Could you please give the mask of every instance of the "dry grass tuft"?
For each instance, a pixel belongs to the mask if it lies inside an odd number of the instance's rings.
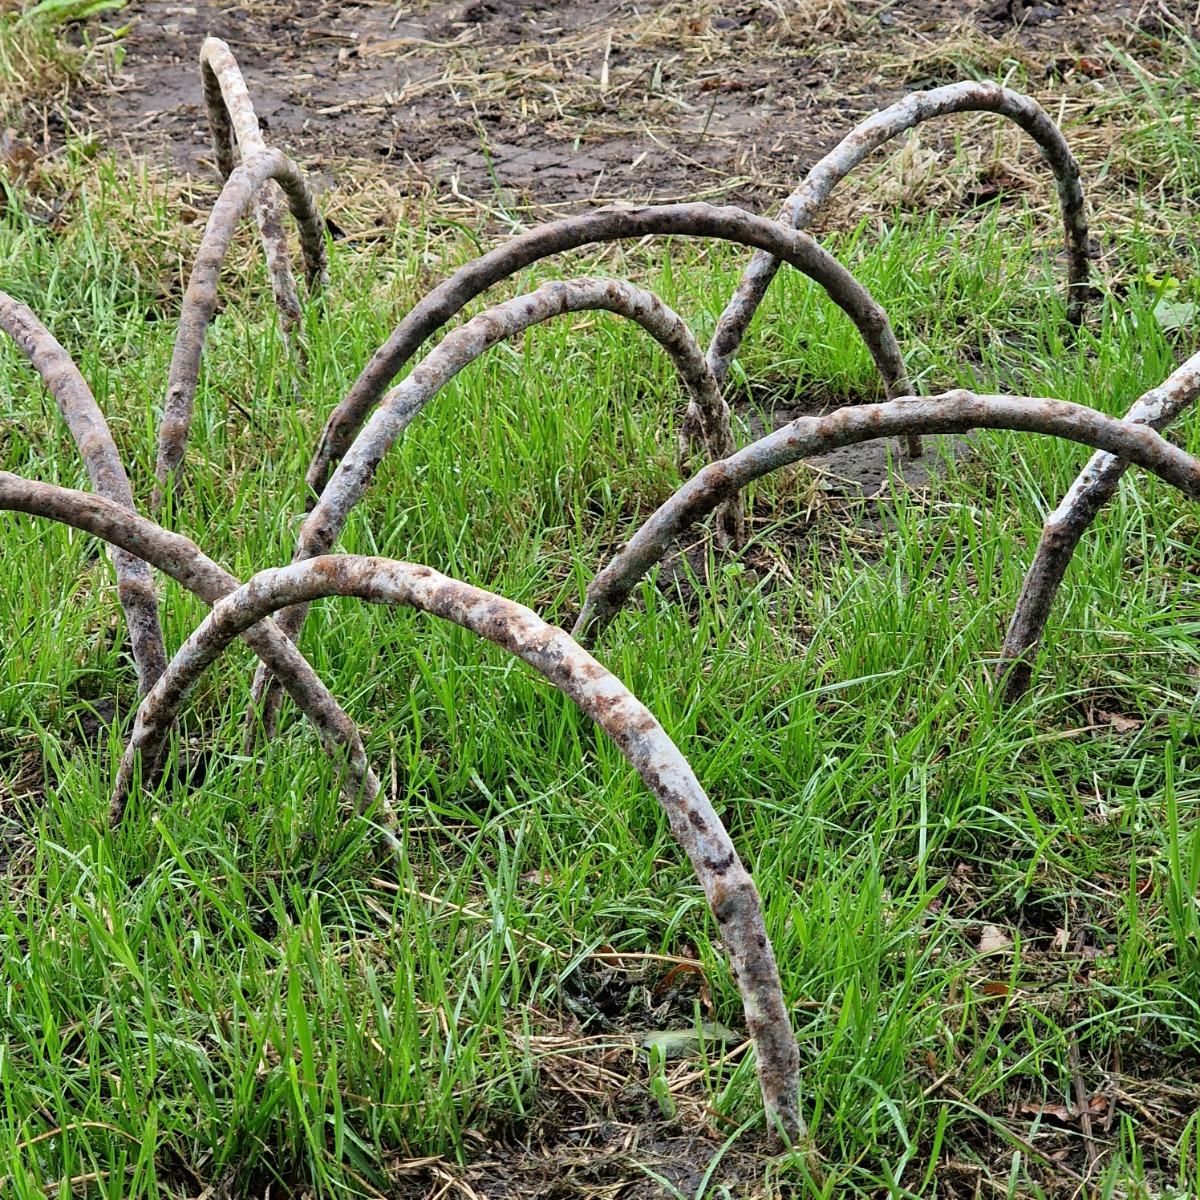
[[[41,18],[13,0],[0,0],[0,128],[12,127],[26,137],[46,145],[56,141],[70,118],[72,92],[79,86],[104,87],[113,85],[112,73],[121,58],[120,33],[91,27],[85,31],[73,22],[48,16]]]

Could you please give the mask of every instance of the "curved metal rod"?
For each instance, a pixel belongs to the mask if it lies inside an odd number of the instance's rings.
[[[164,410],[159,433],[153,510],[158,512],[170,477],[181,465],[188,440],[204,340],[215,312],[220,271],[237,225],[251,202],[269,180],[277,181],[285,193],[298,226],[309,285],[315,287],[324,273],[325,253],[323,226],[312,197],[298,166],[278,150],[267,150],[253,156],[231,172],[207,222],[184,299],[170,365]]]
[[[97,495],[30,480],[0,470],[0,510],[17,511],[57,521],[92,534],[159,569],[210,605],[236,590],[241,584],[185,537],[165,529],[114,502]],[[378,800],[386,823],[383,835],[387,848],[398,855],[403,850],[393,831],[398,826],[369,764],[356,727],[300,653],[270,620],[244,630],[243,639],[283,681],[284,687],[313,723],[325,749],[347,768],[341,791],[352,803],[365,810]],[[125,797],[114,792],[111,819],[120,821]]]
[[[426,295],[409,312],[373,356],[327,420],[306,479],[314,498],[323,491],[332,471],[391,382],[423,342],[483,291],[543,258],[590,244],[650,236],[674,235],[721,239],[765,250],[815,280],[855,323],[884,379],[888,396],[909,393],[903,362],[886,314],[854,277],[809,236],[738,208],[693,203],[642,207],[611,206],[543,225],[514,237],[458,270]]]
[[[235,153],[243,161],[267,150],[245,81],[230,48],[224,41],[210,36],[201,44],[200,59],[203,91],[215,155],[222,178],[227,179],[235,168]],[[274,182],[267,182],[255,199],[255,213],[272,287],[286,339],[301,322],[302,313],[290,262],[290,254],[281,216],[279,188]],[[310,279],[325,280],[324,245],[322,240],[320,262],[316,265],[305,263]]]
[[[108,424],[89,387],[68,353],[28,307],[0,290],[0,327],[15,343],[30,362],[53,397],[79,451],[94,491],[132,513],[135,509],[130,484]],[[139,694],[145,695],[157,680],[167,662],[152,574],[146,562],[118,547],[110,546],[120,602],[125,614],[138,676]]]
[[[779,221],[797,230],[808,227],[835,187],[868,156],[891,139],[925,121],[941,116],[970,111],[994,112],[1014,122],[1034,139],[1055,176],[1065,227],[1068,263],[1067,316],[1074,325],[1080,323],[1089,291],[1088,226],[1079,168],[1060,129],[1036,100],[992,83],[968,81],[910,94],[859,125],[813,167],[785,203]],[[708,352],[709,363],[722,386],[751,321],[780,265],[778,258],[767,251],[753,255],[732,298],[719,319]]]
[[[1055,509],[1045,521],[1036,553],[1027,573],[1007,631],[996,676],[1006,702],[1016,702],[1030,686],[1037,648],[1041,641],[1053,602],[1078,544],[1106,503],[1115,496],[1129,462],[1104,451],[1094,454]],[[1123,416],[1126,422],[1144,424],[1156,430],[1164,429],[1200,397],[1200,353],[1188,360],[1157,387],[1144,393]]]
[[[639,579],[667,553],[676,538],[724,499],[762,476],[800,459],[847,445],[895,434],[964,432],[977,428],[1021,430],[1058,436],[1112,453],[1152,471],[1193,498],[1200,498],[1200,462],[1171,444],[1146,425],[1129,424],[1081,405],[1050,399],[975,394],[957,389],[934,397],[907,397],[882,403],[842,408],[822,417],[802,417],[739,451],[733,457],[707,466],[685,484],[640,527],[623,549],[588,585],[585,602],[572,634],[588,647],[621,608]]]
[[[621,280],[583,278],[548,282],[535,291],[490,308],[447,335],[380,404],[341,461],[320,498],[302,526],[294,556],[294,562],[331,551],[352,510],[366,490],[380,461],[422,409],[450,379],[497,343],[542,322],[569,312],[603,309],[636,321],[668,351],[687,387],[710,449],[728,447],[722,458],[734,451],[727,407],[685,322],[651,293]],[[268,738],[276,727],[280,698],[264,668],[256,672],[247,719],[247,748],[253,744],[259,719]],[[741,509],[735,495],[721,507],[725,540],[735,541],[740,537]],[[299,635],[307,610],[302,606],[280,614],[279,624],[294,640]],[[864,312],[870,300],[850,280],[845,287]],[[884,357],[889,369],[897,365],[889,355]]]
[[[756,889],[722,823],[687,762],[660,724],[623,684],[560,629],[547,623],[526,607],[419,565],[379,558],[334,555],[259,572],[237,592],[219,601],[170,662],[163,677],[141,706],[121,770],[128,772],[140,748],[156,755],[189,689],[235,637],[273,612],[327,596],[351,596],[375,603],[410,606],[457,624],[494,643],[533,667],[605,731],[658,799],[705,892],[743,1000],[748,1027],[755,1044],[757,1069],[769,1123],[794,1140],[805,1134],[798,1107],[799,1056]]]

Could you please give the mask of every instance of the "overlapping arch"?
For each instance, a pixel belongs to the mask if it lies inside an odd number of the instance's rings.
[[[1026,664],[1074,547],[1131,462],[1157,474],[1192,497],[1200,498],[1200,464],[1157,433],[1200,394],[1200,354],[1139,400],[1122,421],[1058,400],[958,392],[915,397],[886,311],[849,271],[803,231],[837,184],[883,142],[927,119],[967,111],[991,111],[1014,121],[1035,140],[1056,176],[1068,240],[1068,316],[1078,321],[1088,289],[1087,224],[1078,168],[1057,126],[1034,101],[996,85],[965,83],[909,96],[859,126],[811,170],[774,222],[734,208],[695,204],[607,208],[537,227],[467,264],[418,301],[372,358],[327,421],[306,479],[313,492],[292,565],[261,572],[243,585],[188,540],[139,515],[111,433],[79,370],[30,310],[0,292],[0,326],[15,339],[50,389],[85,461],[94,494],[0,474],[0,508],[59,521],[103,539],[110,545],[144,698],[113,786],[111,817],[119,822],[140,762],[143,781],[153,778],[182,704],[198,677],[236,637],[246,641],[272,675],[295,700],[337,762],[345,799],[379,813],[387,847],[402,855],[397,827],[356,727],[294,644],[306,604],[321,596],[342,596],[417,609],[468,628],[536,669],[606,732],[658,799],[706,894],[742,997],[768,1119],[789,1140],[805,1135],[799,1104],[799,1058],[758,893],[702,786],[664,727],[587,649],[641,579],[691,523],[723,511],[717,533],[731,546],[739,540],[741,489],[771,470],[838,446],[885,436],[906,437],[914,450],[924,433],[1008,428],[1068,438],[1099,450],[1048,524],[1004,650],[1007,664]],[[601,309],[635,321],[668,351],[690,400],[682,428],[700,440],[710,461],[650,518],[590,586],[573,636],[505,598],[417,564],[329,553],[383,456],[446,382],[496,344],[554,316]],[[323,222],[301,170],[265,142],[237,64],[225,43],[209,38],[200,52],[205,94],[223,188],[210,216],[182,306],[158,442],[156,506],[183,465],[205,338],[216,310],[216,285],[236,226],[254,208],[285,335],[296,336],[301,312],[278,200],[281,191],[296,222],[308,288],[320,288],[327,272]],[[886,400],[806,417],[739,450],[721,385],[755,310],[783,261],[814,279],[849,317],[882,375]],[[394,388],[389,385],[423,343],[483,292],[543,258],[582,246],[651,235],[717,238],[756,249],[705,353],[683,320],[652,293],[621,280],[582,278],[554,281],[487,309],[448,333]],[[168,663],[150,568],[161,570],[205,600],[213,610]],[[1011,692],[1023,678],[1015,669],[1006,679]]]

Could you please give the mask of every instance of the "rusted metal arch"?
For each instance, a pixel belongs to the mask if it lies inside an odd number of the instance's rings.
[[[448,361],[448,347],[464,345],[453,330],[415,370],[383,399],[365,427],[363,422],[378,399],[377,385],[385,385],[425,337],[487,287],[548,255],[593,242],[639,237],[653,233],[711,237],[769,249],[820,284],[856,325],[881,373],[888,396],[910,391],[903,359],[885,311],[851,273],[808,236],[733,207],[717,208],[703,203],[636,208],[612,207],[545,225],[508,242],[461,269],[418,302],[374,357],[328,420],[307,482],[321,481],[322,492],[306,519],[295,555],[297,559],[331,550],[346,518],[396,434],[408,423],[405,410],[414,376],[433,361]],[[279,695],[260,670],[253,685],[246,744],[252,747],[257,720],[271,737],[278,717]],[[502,304],[473,319],[464,329],[476,325],[472,335],[480,338],[488,320],[506,308]],[[305,613],[286,612],[279,621],[293,636],[298,635]],[[695,408],[697,426],[703,429],[703,414],[695,403],[689,405],[689,417]],[[335,458],[342,461],[327,480],[326,471]]]
[[[232,51],[224,41],[210,36],[201,44],[200,61],[204,99],[218,167],[223,180],[230,176],[238,160],[244,161],[268,149],[244,79]],[[290,254],[281,216],[279,186],[268,181],[255,198],[255,214],[285,340],[289,340],[302,321],[302,313],[290,262]],[[307,256],[312,248],[302,247],[306,256],[305,264],[311,287],[325,280],[324,246],[322,241],[319,264],[309,263]]]
[[[882,437],[910,433],[957,433],[979,428],[1007,429],[1059,436],[1106,452],[1150,470],[1194,498],[1200,498],[1200,462],[1165,440],[1148,425],[1123,422],[1087,407],[1053,399],[984,395],[959,390],[932,397],[907,397],[881,403],[841,408],[824,416],[800,418],[749,445],[730,458],[703,468],[645,521],[622,550],[588,585],[584,605],[572,633],[583,645],[590,646],[623,605],[639,579],[668,553],[675,540],[719,503],[754,480],[797,460],[847,445]]]
[[[53,397],[84,462],[88,477],[95,492],[132,513],[135,509],[130,485],[110,428],[89,387],[70,355],[27,306],[0,290],[0,329],[7,333],[30,362]],[[123,549],[110,545],[120,602],[125,616],[138,675],[139,693],[145,695],[160,676],[167,662],[152,573],[146,562]]]
[[[241,584],[185,537],[165,529],[117,503],[97,495],[26,479],[0,470],[0,509],[46,518],[87,532],[164,572],[209,605],[235,591]],[[313,723],[324,748],[345,770],[342,793],[352,803],[364,809],[378,801],[385,820],[384,840],[391,852],[402,852],[395,834],[396,822],[371,768],[357,728],[294,645],[271,621],[264,621],[241,634],[249,646],[270,665],[298,706]],[[125,797],[115,792],[110,816],[119,821]]]
[[[394,378],[425,340],[483,292],[539,260],[590,244],[668,235],[719,239],[764,250],[812,278],[854,322],[881,373],[888,396],[910,393],[901,354],[886,314],[854,276],[809,236],[735,207],[690,203],[658,206],[610,206],[543,225],[516,236],[454,272],[413,307],[367,363],[347,393],[329,415],[306,476],[311,502],[323,491],[331,473]]]
[[[1078,544],[1107,502],[1115,496],[1129,462],[1103,450],[1091,458],[1053,512],[1046,519],[1035,555],[1029,568],[1006,635],[996,676],[1006,702],[1014,702],[1026,693],[1032,679],[1034,662],[1054,600]],[[1200,353],[1180,365],[1163,383],[1143,394],[1125,414],[1125,422],[1144,424],[1158,431],[1167,427],[1200,396]]]
[[[795,229],[807,229],[836,186],[874,151],[893,138],[932,118],[972,111],[993,112],[1016,123],[1035,141],[1055,176],[1065,230],[1067,253],[1067,311],[1070,322],[1080,324],[1089,290],[1088,223],[1079,167],[1059,127],[1033,98],[989,82],[967,81],[910,94],[856,126],[837,146],[816,163],[785,202],[778,221]],[[779,267],[779,258],[762,250],[751,258],[735,291],[716,326],[708,353],[709,363],[722,386],[751,321]]]
[[[155,488],[152,508],[159,511],[169,479],[181,466],[188,441],[204,341],[216,310],[218,277],[238,223],[266,183],[274,179],[283,190],[298,227],[309,287],[318,287],[325,274],[324,226],[299,166],[278,150],[263,150],[231,171],[209,216],[185,294],[169,370],[163,414],[159,429]]]
[[[301,530],[294,556],[296,561],[331,551],[353,508],[365,492],[382,458],[435,395],[456,375],[497,344],[543,322],[575,312],[604,310],[636,322],[667,351],[690,397],[690,408],[696,409],[707,448],[714,458],[728,457],[735,449],[727,406],[714,381],[703,353],[684,321],[653,293],[620,279],[586,278],[549,281],[533,292],[519,296],[483,312],[451,332],[384,398],[334,473],[316,507],[308,515]],[[259,719],[258,702],[268,697],[260,718],[269,736],[275,730],[280,698],[264,669],[256,672],[248,718],[248,746]],[[718,510],[718,531],[724,543],[740,542],[742,521],[740,497],[732,497]],[[280,626],[294,639],[298,638],[307,609],[288,609],[279,619]]]
[[[277,610],[334,595],[416,608],[473,631],[533,667],[606,732],[663,806],[675,837],[691,862],[718,925],[756,1049],[756,1065],[769,1124],[794,1141],[805,1133],[798,1102],[799,1055],[756,889],[722,823],[687,762],[660,724],[621,682],[565,633],[522,605],[416,564],[372,557],[332,555],[260,572],[234,593],[221,599],[171,660],[161,680],[141,705],[120,773],[127,778],[139,752],[156,758],[187,694],[205,670],[236,637]]]

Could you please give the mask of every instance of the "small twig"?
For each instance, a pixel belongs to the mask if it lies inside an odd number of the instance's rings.
[[[107,1122],[94,1120],[79,1120],[63,1125],[59,1125],[51,1129],[17,1143],[13,1150],[20,1152],[44,1141],[59,1137],[65,1134],[87,1129],[97,1129],[113,1133],[136,1143],[140,1141],[139,1136]],[[0,1184],[4,1183],[7,1177],[0,1177]]]
[[[606,37],[604,52],[599,80],[599,90],[602,96],[609,90],[609,72],[612,48],[613,32],[610,28]]]
[[[697,141],[702,145],[706,137],[711,121],[715,111],[718,93],[715,89],[709,106]]]
[[[467,919],[490,924],[494,919],[491,915],[480,912],[476,909],[450,901],[423,890],[377,877],[371,877],[372,886],[396,892],[410,898],[418,898],[441,909],[455,913]],[[561,958],[568,959],[573,955],[521,930],[510,928],[506,931],[518,940],[526,942]],[[374,902],[368,899],[368,903],[382,916],[390,921],[383,909]]]
[[[958,1066],[949,1069],[927,1086],[922,1093],[923,1098],[927,1099],[938,1092],[957,1072]]]
[[[1099,1151],[1094,1138],[1093,1124],[1088,1094],[1082,1072],[1081,1056],[1077,1040],[1068,1033],[1068,1058],[1071,1071],[1076,1110],[1083,1136],[1089,1176],[1092,1174],[1099,1160]]]
[[[1068,1061],[1072,1075],[1072,1082],[1077,1116],[1079,1120],[1084,1143],[1089,1177],[1093,1174],[1099,1160],[1099,1150],[1094,1138],[1090,1100],[1083,1075],[1080,1047],[1073,1031],[1067,1031]],[[1080,928],[1076,940],[1076,955],[1082,954],[1086,939],[1086,928]]]

